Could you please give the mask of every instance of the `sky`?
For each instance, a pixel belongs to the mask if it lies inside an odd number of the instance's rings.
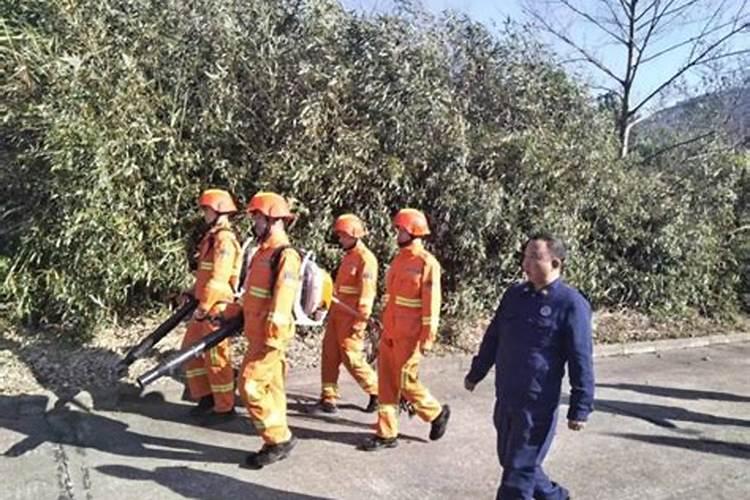
[[[490,26],[494,23],[501,26],[507,17],[520,22],[529,21],[522,9],[522,0],[422,0],[422,5],[429,11],[436,14],[446,10],[453,10],[464,13],[473,19]],[[612,39],[574,14],[568,12],[569,16],[559,15],[564,11],[558,11],[551,19],[568,28],[574,39],[585,47],[617,75],[623,74],[627,55],[626,49],[619,43],[605,43]],[[650,94],[667,78],[680,68],[689,55],[689,46],[684,46],[645,65],[635,81],[634,96],[639,101]],[[712,69],[703,67],[696,71],[688,72],[678,86],[673,87],[643,108],[645,112],[669,105],[693,95],[705,93],[704,78],[717,75]],[[695,22],[685,24],[676,30],[665,30],[652,45],[652,55],[698,34],[708,16],[698,16]],[[614,84],[601,72],[581,63],[570,63],[565,66],[592,84],[594,95],[603,92],[599,87],[610,87]],[[346,9],[369,13],[387,12],[393,8],[394,0],[341,0]],[[712,0],[706,3],[714,7],[723,2],[727,12],[735,12],[744,6],[746,14],[750,17],[750,7],[745,0]],[[545,40],[558,52],[563,60],[580,59],[564,42],[550,37]],[[734,39],[732,50],[750,50],[750,28],[746,33]],[[593,7],[604,9],[606,0],[574,0],[572,4],[589,9]],[[732,58],[731,69],[750,66],[750,57],[741,62],[736,58]],[[547,2],[543,0],[534,0],[534,4],[541,7]],[[617,6],[617,0],[610,0]]]

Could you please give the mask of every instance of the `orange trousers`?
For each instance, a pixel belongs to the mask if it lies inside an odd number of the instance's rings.
[[[413,405],[417,415],[425,422],[431,422],[438,417],[442,410],[441,405],[420,382],[418,376],[419,363],[422,357],[418,347],[418,342],[416,338],[394,339],[384,339],[380,341],[378,362],[379,398],[378,417],[376,425],[376,435],[388,439],[398,437],[398,430],[399,404],[402,397]]]
[[[322,353],[322,388],[321,399],[333,403],[339,398],[338,383],[340,365],[343,364],[355,380],[368,395],[378,395],[377,375],[367,362],[364,350],[363,332],[356,332],[352,331],[355,320],[351,318],[335,314],[329,318],[323,340]]]
[[[291,432],[287,423],[287,406],[285,390],[286,364],[284,351],[264,345],[259,342],[251,340],[244,358],[240,373],[239,386],[239,391],[252,422],[264,442],[268,444],[276,444],[288,441],[291,437]]]
[[[229,338],[199,356],[185,363],[185,370],[188,388],[191,398],[197,400],[205,396],[213,395],[214,401],[214,412],[228,412],[234,407],[234,376],[231,359]],[[182,345],[183,349],[199,341],[205,336],[218,329],[208,321],[200,321],[192,320],[189,324]]]

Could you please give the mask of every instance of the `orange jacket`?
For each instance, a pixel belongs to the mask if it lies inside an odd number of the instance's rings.
[[[245,292],[243,297],[244,333],[251,342],[259,342],[274,348],[283,350],[294,334],[293,306],[300,280],[301,259],[297,251],[291,248],[282,251],[279,259],[275,278],[272,274],[272,259],[276,250],[280,247],[289,245],[289,240],[286,234],[282,233],[270,237],[263,243],[251,259],[244,286]]]
[[[360,318],[353,318],[351,313],[333,304],[331,310],[331,315],[351,318],[353,322],[353,331],[361,331],[365,329],[372,310],[377,290],[378,263],[374,255],[360,239],[355,246],[346,252],[337,271],[334,288],[337,298],[347,305],[359,312]]]
[[[199,243],[198,250],[198,260],[194,290],[195,297],[199,302],[199,309],[214,314],[219,312],[214,309],[216,305],[232,303],[234,298],[234,290],[237,284],[241,262],[241,255],[240,246],[228,222],[217,224],[209,230]],[[211,312],[212,308],[216,312]]]
[[[426,350],[430,348],[436,336],[438,327],[441,301],[440,266],[435,257],[424,248],[421,242],[415,242],[401,249],[391,263],[386,278],[385,308],[382,315],[383,329],[383,338],[388,339],[410,338],[419,340]]]

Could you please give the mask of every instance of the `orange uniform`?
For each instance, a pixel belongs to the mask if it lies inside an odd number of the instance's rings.
[[[200,242],[198,253],[198,263],[194,293],[199,302],[198,309],[207,312],[209,317],[220,315],[233,300],[241,263],[240,246],[228,222],[219,222],[210,229]],[[212,394],[214,399],[214,412],[228,412],[234,407],[234,377],[231,363],[229,339],[227,339],[210,349],[200,357],[187,362],[185,366],[188,389],[192,398],[196,400]],[[207,319],[193,319],[189,324],[182,344],[183,348],[190,346],[219,327]]]
[[[338,269],[334,286],[335,294],[340,301],[359,313],[359,317],[355,317],[352,313],[334,303],[331,309],[323,341],[322,364],[322,392],[321,399],[334,404],[339,396],[338,389],[339,366],[343,364],[366,393],[374,397],[378,393],[376,373],[366,361],[363,351],[363,344],[367,321],[370,317],[377,290],[377,281],[378,265],[375,257],[362,241],[357,241],[356,245],[346,252]]]
[[[424,248],[421,241],[417,240],[402,248],[391,263],[386,279],[385,308],[382,315],[383,331],[380,343],[378,368],[379,394],[378,420],[376,426],[376,435],[384,440],[398,437],[398,407],[402,397],[413,405],[420,418],[427,422],[433,422],[441,413],[441,405],[418,380],[418,368],[422,351],[430,348],[436,336],[441,302],[440,266],[435,257]]]
[[[250,262],[244,286],[245,292],[243,299],[244,331],[249,343],[240,373],[239,390],[255,427],[266,444],[276,444],[288,441],[291,437],[286,415],[285,377],[286,373],[285,350],[294,333],[293,305],[300,282],[299,278],[301,262],[298,252],[290,248],[281,251],[281,247],[290,245],[286,233],[278,233],[271,236],[262,243]],[[272,261],[278,254],[278,263],[275,275],[272,271]]]

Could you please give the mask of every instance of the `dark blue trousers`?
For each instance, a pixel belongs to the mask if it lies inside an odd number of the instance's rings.
[[[542,469],[542,463],[549,449],[554,437],[557,418],[557,410],[535,411],[528,409],[510,409],[496,400],[494,415],[494,422],[497,432],[497,450],[500,463],[503,469],[501,484],[497,493],[497,500],[566,500],[569,496],[567,490],[549,479]]]

